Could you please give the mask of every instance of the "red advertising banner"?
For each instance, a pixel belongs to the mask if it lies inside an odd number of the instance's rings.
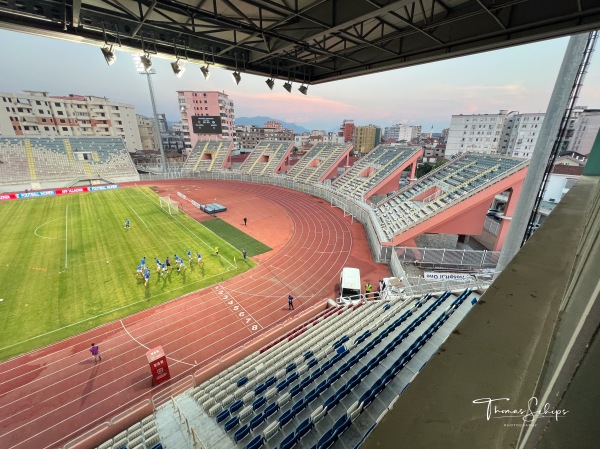
[[[167,362],[166,356],[161,346],[158,346],[154,348],[147,351],[146,355],[150,368],[152,375],[153,381],[153,385],[157,385],[171,378]]]

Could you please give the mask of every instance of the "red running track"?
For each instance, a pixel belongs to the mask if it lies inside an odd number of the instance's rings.
[[[184,186],[187,195],[199,202],[212,202],[214,195],[231,210],[219,216],[274,248],[250,271],[217,285],[100,327],[0,364],[0,446],[20,449],[57,448],[84,432],[108,420],[117,413],[157,393],[162,387],[152,387],[145,355],[147,349],[161,344],[167,355],[172,378],[176,380],[195,372],[299,311],[333,295],[342,266],[359,266],[364,279],[376,283],[377,279],[387,275],[387,267],[372,263],[362,226],[320,199],[282,188],[237,182],[180,180],[175,182],[151,183],[161,191],[173,193]],[[95,365],[89,355],[88,348],[91,341],[97,342],[102,349],[103,361]],[[288,311],[286,296],[290,293],[297,298],[295,311]],[[244,216],[249,216],[247,228],[240,225]],[[205,220],[203,213],[188,211]]]

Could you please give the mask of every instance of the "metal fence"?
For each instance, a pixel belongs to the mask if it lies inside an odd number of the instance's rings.
[[[496,237],[499,233],[501,225],[501,224],[502,223],[497,220],[490,217],[486,217],[483,228],[490,233]]]
[[[408,262],[421,265],[436,267],[455,267],[463,269],[492,269],[496,267],[500,253],[497,251],[488,251],[445,249],[422,248],[402,247],[395,247],[396,253],[399,259],[403,263]]]

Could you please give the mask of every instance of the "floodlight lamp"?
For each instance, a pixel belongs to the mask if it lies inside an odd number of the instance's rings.
[[[232,73],[234,79],[237,85],[238,83],[238,86],[241,80],[241,75],[239,71],[236,71]]]
[[[109,47],[102,47],[101,50],[107,63],[109,66],[113,64],[116,60],[116,56],[114,52],[112,50],[112,45]]]
[[[307,86],[303,84],[303,85],[300,86],[298,90],[304,95],[307,95],[307,92],[308,86]]]
[[[152,62],[150,56],[147,54],[143,54],[145,55],[140,55],[140,61],[145,71],[147,72],[150,70],[152,66]]]
[[[184,63],[178,59],[177,60],[171,63],[171,66],[173,71],[175,75],[179,78],[184,74],[185,68]]]
[[[210,73],[208,64],[205,66],[201,66],[200,69],[203,75],[205,80],[207,80],[209,79]]]
[[[289,92],[290,93],[291,93],[292,87],[292,86],[291,82],[287,81],[289,82],[284,83],[283,88],[284,86],[285,90]]]
[[[272,89],[273,91],[274,83],[275,85],[274,80],[273,78],[270,78],[265,81],[271,91]]]

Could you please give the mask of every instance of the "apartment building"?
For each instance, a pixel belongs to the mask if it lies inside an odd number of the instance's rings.
[[[369,125],[365,126],[360,126],[355,128],[354,137],[354,151],[361,154],[365,154],[369,152],[374,148],[381,143],[381,128],[374,125]]]
[[[245,152],[253,150],[259,142],[263,140],[278,141],[294,141],[294,132],[290,129],[286,129],[278,122],[273,122],[271,121],[266,123],[264,127],[260,127],[252,125],[240,126],[235,127],[236,133],[236,137],[238,144],[240,150]]]
[[[71,94],[67,96],[51,96],[48,92],[36,91],[25,91],[21,93],[8,93],[0,92],[0,136],[31,136],[44,137],[67,136],[122,137],[129,152],[134,152],[142,149],[142,145],[135,112],[135,106],[112,101],[105,97],[88,96]]]
[[[518,113],[506,110],[502,110],[497,114],[452,115],[446,147],[446,157],[451,157],[462,153],[471,152],[491,154],[497,154],[501,144],[504,139],[508,142],[511,133],[503,135],[503,129],[506,121],[510,121]]]
[[[225,93],[216,91],[178,91],[178,100],[182,125],[181,129],[187,151],[191,151],[198,141],[205,140],[234,140],[235,133],[234,129],[235,123],[234,104]]]

